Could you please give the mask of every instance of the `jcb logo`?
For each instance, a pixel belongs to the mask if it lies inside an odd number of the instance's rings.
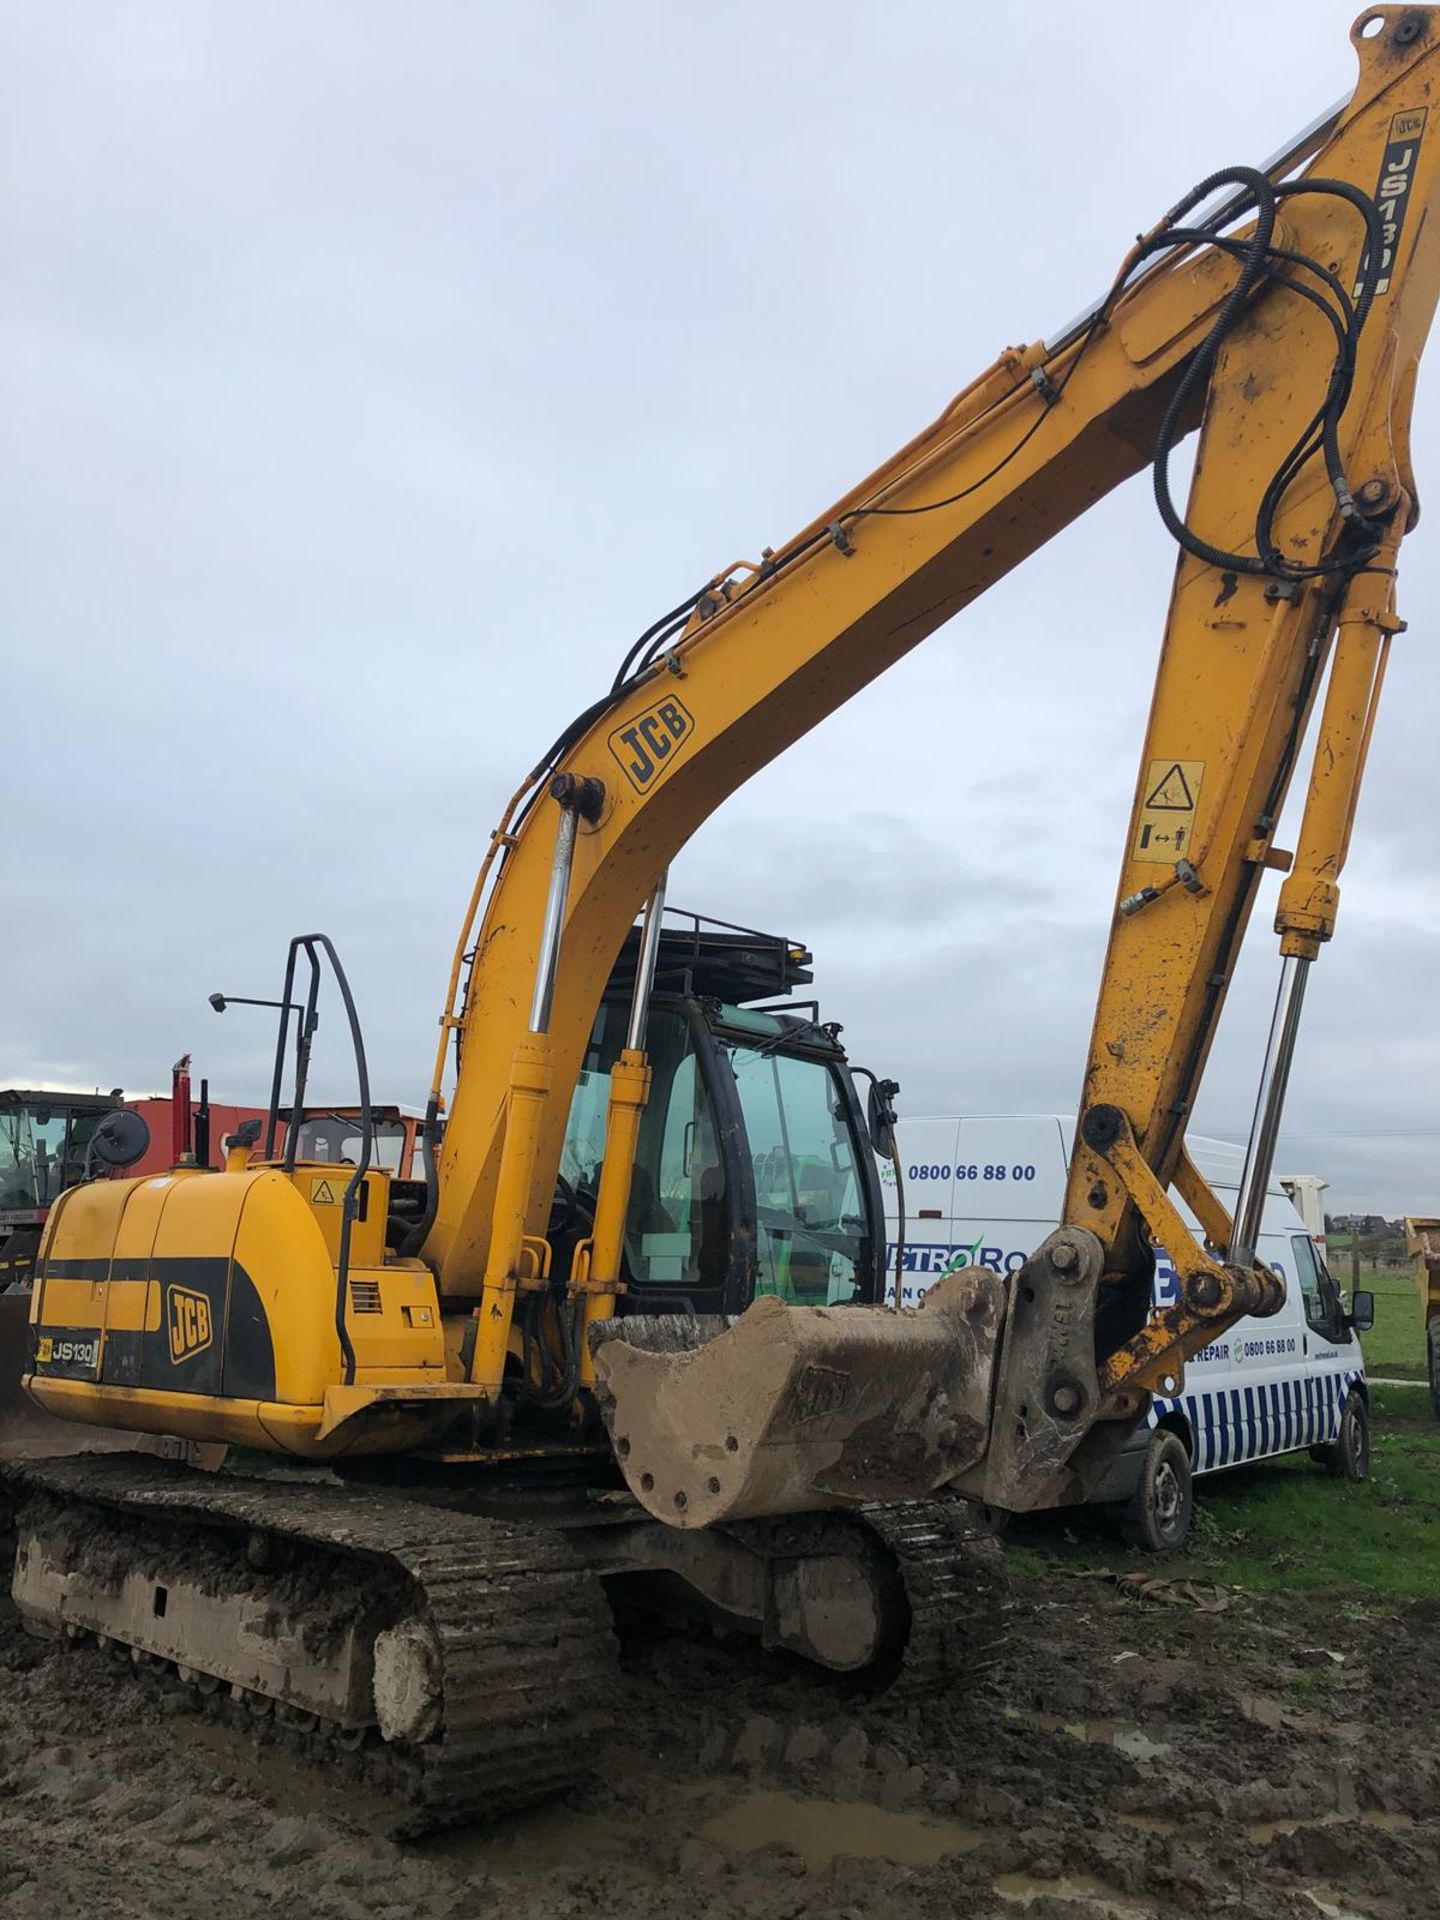
[[[694,729],[693,717],[681,702],[672,695],[655,702],[632,722],[610,733],[608,740],[610,750],[633,787],[645,791],[663,767]]]
[[[212,1339],[212,1319],[209,1299],[203,1294],[170,1284],[166,1290],[168,1339],[171,1364],[177,1364],[203,1351],[210,1346]]]

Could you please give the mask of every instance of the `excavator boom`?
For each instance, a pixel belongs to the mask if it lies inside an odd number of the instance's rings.
[[[1440,286],[1434,203],[1440,138],[1427,132],[1440,54],[1431,10],[1373,9],[1351,34],[1361,67],[1355,94],[1264,172],[1220,171],[1139,239],[1103,300],[1055,342],[1008,351],[893,459],[762,562],[718,576],[630,653],[612,690],[562,735],[495,836],[502,855],[477,938],[462,1006],[452,1018],[462,1062],[426,1248],[445,1294],[480,1301],[474,1379],[498,1393],[516,1288],[543,1236],[568,1099],[601,989],[624,931],[690,834],[734,788],[1126,477],[1151,464],[1163,516],[1181,544],[1090,1047],[1067,1204],[1064,1279],[1042,1260],[1012,1289],[1010,1324],[987,1302],[998,1368],[992,1444],[977,1466],[972,1439],[914,1449],[929,1484],[954,1478],[998,1504],[1026,1507],[1084,1493],[1155,1390],[1178,1392],[1186,1358],[1243,1315],[1279,1305],[1278,1282],[1253,1260],[1253,1196],[1263,1188],[1305,970],[1334,926],[1337,889],[1391,634],[1396,551],[1416,512],[1407,436],[1415,373]],[[776,1403],[754,1394],[771,1333],[754,1313],[708,1351],[646,1353],[608,1338],[595,1361],[618,1437],[630,1442],[631,1490],[672,1524],[701,1525],[713,1449],[790,1455],[788,1472],[747,1470],[740,1512],[878,1495],[892,1462],[868,1472],[871,1390],[850,1329],[819,1308],[786,1324],[793,1355]],[[1262,873],[1287,871],[1277,922],[1287,972],[1256,1142],[1234,1224],[1183,1155],[1183,1135]],[[1273,838],[1326,668],[1330,675],[1297,851]],[[909,1320],[874,1342],[873,1364],[888,1373],[947,1349]],[[1168,494],[1170,449],[1197,424],[1202,435],[1185,517]],[[804,1424],[819,1376],[828,1378],[830,1466],[817,1478]],[[1176,1305],[1150,1309],[1151,1245],[1159,1244],[1185,1279]],[[958,1435],[943,1364],[923,1393],[927,1434]],[[743,1400],[749,1382],[745,1431],[716,1434],[703,1411]],[[1174,1183],[1203,1220],[1212,1250],[1199,1249],[1168,1196]],[[656,1410],[688,1372],[696,1383],[655,1432]]]

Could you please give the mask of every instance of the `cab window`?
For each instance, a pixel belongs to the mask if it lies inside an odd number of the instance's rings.
[[[720,1288],[725,1282],[730,1251],[725,1177],[719,1140],[687,1020],[675,1010],[652,1008],[645,1040],[652,1077],[649,1099],[643,1111],[626,1220],[625,1276],[638,1286],[694,1292]],[[628,1009],[602,1004],[578,1078],[563,1143],[560,1168],[577,1220],[587,1230],[593,1215],[604,1155],[611,1068],[624,1043]]]
[[[768,1048],[729,1044],[724,1048],[736,1081],[754,1179],[757,1213],[757,1294],[771,1293],[802,1304],[843,1304],[859,1296],[866,1255],[866,1223],[853,1140],[840,1090],[830,1068],[821,1061],[782,1055]]]
[[[353,1166],[357,1164],[363,1147],[363,1136],[356,1117],[333,1113],[306,1117],[301,1126],[297,1140],[297,1159],[307,1162]],[[372,1122],[371,1166],[398,1173],[405,1144],[405,1127],[402,1121],[376,1120]]]
[[[1307,1234],[1291,1235],[1293,1253],[1307,1321],[1311,1329],[1332,1341],[1346,1338],[1338,1294],[1330,1277],[1319,1261],[1313,1242]]]

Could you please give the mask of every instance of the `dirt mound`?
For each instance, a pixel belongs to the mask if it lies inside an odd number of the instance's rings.
[[[621,1910],[636,1920],[685,1913],[776,1920],[806,1913],[1062,1920],[1214,1913],[1256,1920],[1315,1920],[1316,1914],[1431,1920],[1440,1872],[1440,1767],[1433,1736],[1440,1696],[1432,1605],[1367,1619],[1311,1597],[1248,1603],[1220,1614],[1140,1603],[1100,1584],[1057,1578],[1021,1585],[1000,1656],[970,1692],[901,1705],[858,1699],[793,1667],[699,1637],[652,1641],[626,1655],[633,1710],[619,1740],[597,1755],[596,1783],[557,1808],[401,1849],[368,1829],[377,1809],[338,1775],[298,1774],[287,1758],[107,1656],[34,1642],[0,1618],[0,1906],[11,1920],[52,1920],[56,1912],[239,1919],[297,1898],[319,1918],[471,1916],[499,1903],[514,1920]]]

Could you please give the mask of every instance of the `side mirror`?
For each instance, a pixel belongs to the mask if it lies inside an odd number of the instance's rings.
[[[1353,1293],[1350,1311],[1347,1317],[1347,1326],[1360,1333],[1368,1332],[1374,1326],[1375,1310],[1375,1296],[1371,1290],[1357,1290]]]
[[[150,1130],[142,1115],[130,1109],[121,1109],[105,1116],[98,1125],[90,1143],[89,1152],[92,1161],[116,1171],[131,1166],[145,1154],[150,1145]]]
[[[892,1080],[880,1080],[872,1076],[867,1095],[867,1130],[872,1148],[876,1154],[884,1158],[893,1158],[896,1150],[895,1131],[897,1117],[893,1102],[899,1091],[899,1084]]]

